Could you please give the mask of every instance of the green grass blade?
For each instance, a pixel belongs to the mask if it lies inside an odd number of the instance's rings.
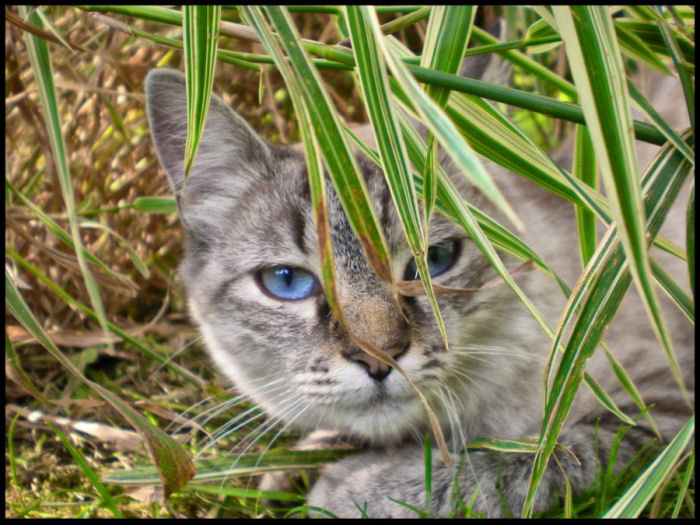
[[[388,38],[385,53],[387,64],[394,76],[396,85],[406,94],[408,104],[419,115],[422,122],[436,138],[444,149],[474,184],[495,206],[501,210],[518,229],[522,228],[522,223],[493,182],[491,178],[486,172],[471,148],[458,131],[454,124],[435,102],[422,91],[417,82],[400,59],[401,55],[401,49],[394,39]]]
[[[681,428],[672,441],[668,444],[622,496],[603,516],[603,518],[637,518],[647,504],[658,490],[683,454],[694,433],[694,415],[692,415],[685,425]]]
[[[694,273],[695,266],[694,261],[695,252],[694,245],[694,218],[695,214],[694,195],[694,181],[692,181],[691,186],[690,193],[686,210],[686,259],[688,264],[689,278],[691,289],[694,297]]]
[[[611,194],[610,201],[619,236],[630,266],[632,276],[656,334],[669,357],[674,355],[672,344],[653,285],[644,224],[644,208],[639,177],[627,88],[622,61],[610,14],[606,6],[578,6],[570,8],[554,6],[554,14],[564,40],[573,75],[579,90],[579,95],[606,187]],[[674,373],[681,388],[685,390],[679,370],[674,365]]]
[[[668,68],[664,63],[649,47],[642,39],[632,32],[626,29],[623,25],[615,24],[615,32],[622,51],[633,60],[643,62],[664,74],[671,74]]]
[[[83,472],[102,499],[107,507],[112,513],[115,518],[124,518],[116,504],[112,496],[104,485],[100,480],[99,477],[89,465],[84,455],[78,450],[74,446],[58,427],[48,421],[46,423],[54,432],[69,452],[76,464]]]
[[[137,197],[133,202],[130,207],[136,211],[143,213],[164,214],[173,214],[177,213],[177,207],[174,197],[169,196],[167,197]]]
[[[467,46],[476,11],[473,6],[465,6],[449,5],[432,7],[420,62],[421,67],[458,75]],[[427,85],[426,92],[440,107],[444,107],[449,97],[449,90],[437,85]]]
[[[28,209],[43,223],[47,230],[68,247],[75,250],[75,245],[71,236],[35,204],[20,192],[17,191],[8,179],[5,179],[5,187],[10,190],[12,194],[19,198]],[[98,266],[118,281],[122,281],[127,280],[125,276],[116,272],[101,260],[96,257],[83,246],[80,247],[86,260]]]
[[[683,478],[681,487],[678,494],[671,517],[673,519],[677,518],[680,512],[684,500],[688,494],[688,490],[691,480],[694,476],[695,450],[694,441],[691,446],[691,451]]]
[[[108,402],[126,418],[132,426],[140,431],[144,436],[150,452],[157,466],[166,497],[174,491],[183,486],[194,474],[194,468],[187,452],[176,442],[160,429],[151,425],[145,417],[135,411],[115,394],[96,383],[87,379],[82,373],[55,345],[47,335],[22,298],[18,290],[6,272],[5,280],[6,294],[6,308],[22,325],[31,334],[35,337],[64,368]]]
[[[353,453],[353,450],[309,450],[305,451],[276,449],[260,454],[256,453],[242,454],[235,457],[218,457],[207,459],[201,459],[194,462],[196,474],[192,479],[189,486],[199,483],[219,481],[224,481],[230,478],[248,476],[257,473],[318,467],[328,462],[339,459]],[[148,486],[158,483],[158,475],[155,467],[150,465],[128,470],[116,470],[103,473],[102,478],[103,482],[116,485]]]
[[[595,161],[595,152],[587,128],[583,126],[577,126],[575,136],[574,155],[572,175],[597,191],[597,167]],[[582,263],[582,267],[585,267],[593,254],[596,246],[596,226],[594,214],[579,205],[575,206],[576,221],[579,237],[579,244]]]
[[[661,435],[657,425],[650,414],[649,409],[631,378],[623,367],[610,351],[606,344],[601,343],[603,350],[619,382],[648,422],[651,428],[658,438],[661,440]]]
[[[322,89],[321,79],[301,45],[301,40],[289,17],[288,13],[280,8],[268,6],[266,10],[280,37],[280,43],[287,54],[292,68],[301,80],[302,96],[308,107],[316,137],[330,176],[351,225],[362,246],[368,262],[380,279],[394,283],[388,248],[373,208],[364,182],[354,157],[350,151],[328,93]],[[245,11],[251,12],[252,8],[246,6]]]
[[[692,299],[654,257],[650,257],[650,261],[653,275],[656,281],[673,301],[694,325],[694,303]]]
[[[282,50],[273,37],[271,32],[259,17],[259,13],[253,12],[248,15],[254,20],[262,40],[267,49],[271,52],[282,74],[288,89],[299,123],[300,132],[305,151],[310,192],[316,228],[321,268],[321,282],[330,308],[336,318],[344,325],[342,310],[336,291],[330,229],[326,204],[325,178],[323,172],[323,165],[317,142],[313,132],[313,124],[307,104],[301,95],[302,87],[295,73],[285,60]]]
[[[7,255],[34,276],[62,300],[72,308],[80,311],[93,321],[97,321],[97,314],[91,309],[74,298],[50,279],[34,265],[26,260],[9,246],[6,249]],[[147,357],[156,361],[167,367],[175,373],[182,376],[195,385],[202,385],[203,381],[198,376],[174,363],[170,357],[163,356],[147,347],[129,335],[120,328],[107,320],[107,327],[112,333],[121,338],[124,342],[133,346],[143,353]]]
[[[382,35],[377,19],[370,10],[364,7],[348,6],[346,12],[347,23],[356,57],[361,86],[366,102],[369,116],[380,152],[380,163],[403,228],[407,241],[412,253],[446,347],[448,347],[447,334],[431,282],[427,259],[427,242],[421,228],[420,213],[405,146],[394,106],[390,97],[390,89],[384,59],[379,49],[386,52],[381,45]]]
[[[185,181],[182,188],[183,194],[192,165],[203,133],[209,106],[213,86],[221,13],[221,6],[194,5],[183,7],[183,50],[185,62],[185,68],[187,95],[187,114],[188,128],[184,162],[185,170]]]
[[[601,405],[614,414],[623,422],[630,425],[635,426],[636,424],[633,420],[619,409],[614,401],[594,378],[584,371],[584,382],[589,389],[590,392],[594,395]]]
[[[682,140],[676,131],[668,125],[658,112],[649,103],[644,96],[633,83],[629,80],[628,87],[631,99],[639,110],[643,112],[656,127],[664,136],[667,140],[671,142],[681,151],[691,164],[694,164],[694,152],[692,148]]]
[[[77,219],[76,209],[68,161],[69,157],[62,134],[57,97],[53,79],[53,74],[48,46],[46,41],[30,33],[25,33],[25,40],[30,61],[39,93],[39,98],[45,122],[51,148],[67,213],[76,256],[90,300],[97,315],[97,319],[105,334],[107,333],[107,320],[103,304],[99,293],[99,289],[87,265]],[[20,13],[30,24],[43,28],[39,17],[35,12],[29,17],[26,6],[20,6]]]
[[[686,102],[692,132],[694,135],[695,125],[695,82],[683,60],[678,44],[671,30],[665,20],[658,23],[659,29],[668,48],[675,67],[680,78]]]
[[[585,365],[595,349],[605,329],[617,310],[630,284],[631,280],[623,250],[615,236],[616,228],[611,226],[599,246],[571,294],[557,333],[546,369],[549,367],[565,328],[576,311],[576,320],[554,379],[545,400],[545,408],[540,439],[540,449],[534,460],[523,516],[531,514],[535,492],[577,391]],[[668,211],[691,167],[682,155],[669,143],[659,154],[645,174],[643,187],[647,190],[645,198],[648,232],[651,240],[658,231]],[[680,374],[675,356],[668,356],[674,375]]]
[[[420,66],[439,71],[455,74],[459,72],[467,46],[476,11],[473,6],[435,6],[431,8],[429,21],[422,53],[420,59]],[[423,203],[426,237],[429,230],[430,219],[434,208],[437,189],[437,152],[438,146],[431,133],[429,140],[428,155],[425,166]],[[444,109],[449,98],[450,90],[437,85],[426,85],[426,92],[437,104],[440,108]]]

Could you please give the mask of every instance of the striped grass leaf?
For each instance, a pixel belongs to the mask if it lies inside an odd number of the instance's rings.
[[[205,125],[213,86],[221,13],[221,6],[191,5],[183,7],[182,23],[183,27],[183,48],[185,67],[187,98],[187,135],[184,164],[185,168],[185,177],[182,189],[183,195]]]
[[[98,394],[119,412],[132,426],[140,431],[145,438],[151,455],[156,465],[166,498],[174,491],[185,485],[194,474],[194,468],[188,453],[162,430],[154,426],[143,416],[135,411],[115,394],[98,384],[86,378],[83,374],[55,345],[47,335],[24,301],[15,285],[6,272],[5,280],[6,298],[6,308],[22,325],[27,331],[35,337],[64,368],[89,388]]]
[[[287,54],[292,68],[300,79],[302,90],[302,97],[307,105],[319,146],[332,181],[352,228],[361,244],[368,262],[380,279],[394,283],[388,248],[373,208],[363,179],[342,132],[338,117],[326,91],[322,87],[322,81],[300,43],[301,39],[293,25],[287,12],[281,8],[268,6],[265,9],[280,37],[280,43]],[[243,12],[252,12],[254,8],[246,7]]]
[[[526,55],[516,50],[505,50],[496,52],[501,58],[518,67],[524,71],[550,84],[558,89],[572,100],[577,100],[577,91],[573,84],[572,84],[553,72],[548,68]],[[486,31],[475,26],[473,30],[472,38],[477,42],[483,44],[495,44],[500,43],[498,39],[493,36]]]
[[[681,287],[670,274],[663,267],[653,256],[650,259],[652,272],[656,281],[671,299],[694,325],[694,304],[693,300]]]
[[[531,41],[546,38],[548,41],[540,45],[528,46],[528,52],[534,54],[547,52],[561,45],[561,39],[556,31],[552,27],[546,19],[541,18],[528,27],[525,37],[525,41]]]
[[[478,97],[459,94],[452,94],[448,109],[448,113],[473,146],[477,152],[487,157],[513,172],[531,180],[549,191],[591,211],[604,223],[609,222],[609,208],[604,197],[595,190],[572,176],[553,161],[551,157],[532,141],[529,137],[491,105]]]
[[[550,368],[557,347],[570,320],[576,319],[550,389],[545,388],[545,404],[539,449],[534,461],[523,513],[524,518],[531,515],[535,492],[577,391],[585,365],[595,349],[607,324],[611,321],[631,283],[631,277],[623,250],[616,236],[616,227],[611,225],[572,292],[564,312],[545,367],[546,386],[549,385]],[[647,230],[651,240],[656,235],[669,209],[690,169],[690,165],[673,146],[667,144],[657,156],[645,174],[643,187],[646,191]],[[675,356],[669,356],[673,373],[679,379],[680,373]],[[683,389],[682,377],[679,383]]]
[[[622,422],[634,426],[637,424],[631,418],[621,411],[613,399],[602,387],[588,372],[584,372],[584,382],[589,390],[603,407],[618,417]]]
[[[498,274],[523,303],[548,336],[553,337],[553,331],[539,311],[515,282],[492,245],[482,230],[462,197],[452,181],[440,171],[438,187],[438,197],[456,223],[462,226]],[[410,124],[404,119],[402,126],[405,132],[411,128]],[[412,140],[418,140],[415,136]]]
[[[431,8],[425,40],[419,66],[435,70],[454,74],[459,72],[467,46],[476,11],[473,6],[435,6]],[[429,230],[430,218],[433,212],[437,188],[437,178],[435,174],[437,167],[437,144],[432,133],[429,138],[428,155],[425,166],[423,203],[426,238]],[[436,85],[427,85],[425,91],[436,103],[440,108],[444,109],[449,99],[449,89]]]
[[[217,486],[197,483],[191,483],[180,492],[187,493],[194,495],[205,493],[222,497],[227,496],[247,500],[272,500],[284,502],[300,503],[305,501],[305,495],[293,492],[271,491],[239,487],[216,485]]]
[[[671,74],[668,68],[665,64],[651,48],[640,38],[634,33],[628,30],[622,24],[614,23],[615,33],[622,52],[633,60],[645,63],[649,66],[665,74]]]
[[[478,226],[493,244],[500,249],[525,261],[533,261],[534,264],[545,272],[556,276],[544,261],[524,242],[482,211],[460,198],[463,204],[471,215],[476,219]],[[456,197],[450,193],[457,191],[452,184],[448,184],[449,178],[440,165],[438,167],[437,209],[453,222],[460,224],[470,219],[460,218],[460,213],[458,208],[449,204]],[[409,124],[406,118],[402,116],[402,128],[410,159],[414,166],[419,166],[425,163],[427,154],[425,144],[414,128]],[[417,191],[422,192],[423,183],[419,176],[416,176]]]
[[[644,509],[646,505],[661,487],[668,475],[672,472],[694,434],[694,413],[668,445],[659,453],[655,459],[605,514],[602,518],[636,518]]]
[[[619,19],[616,24],[624,27],[635,34],[642,40],[655,52],[661,55],[669,56],[669,50],[659,27],[658,21],[652,21],[636,19]],[[674,40],[678,46],[681,58],[688,63],[694,63],[695,48],[694,43],[685,38],[674,33]]]
[[[447,6],[433,6],[430,14],[420,65],[422,67],[454,74],[459,72],[469,39],[476,11],[475,6],[465,6],[449,5]],[[444,107],[449,97],[449,90],[437,85],[428,85],[425,91],[440,107]]]
[[[420,59],[410,54],[399,54],[401,61],[406,63],[409,70],[419,82],[432,85],[439,85],[454,91],[458,91],[534,111],[538,113],[578,123],[585,123],[584,114],[578,105],[553,98],[498,85],[489,84],[474,79],[424,68],[412,63]],[[311,41],[303,41],[304,46],[311,54],[349,65],[354,65],[354,58],[351,50],[341,46],[326,45]],[[633,125],[636,137],[640,140],[654,144],[661,145],[665,142],[664,136],[656,130],[655,126],[639,121],[634,121]],[[393,51],[397,51],[402,45],[395,39],[388,38],[388,42]],[[475,25],[473,36],[480,30]]]
[[[655,332],[671,361],[675,362],[672,345],[653,285],[644,225],[644,208],[638,171],[628,94],[622,61],[611,17],[606,6],[578,6],[569,8],[554,6],[554,14],[564,40],[574,79],[579,90],[579,96],[593,143],[597,152],[597,160],[608,191],[616,227],[636,285]],[[683,389],[680,373],[674,365],[674,375]]]
[[[597,167],[595,160],[595,154],[588,130],[584,125],[576,126],[572,175],[594,189],[598,189]],[[575,205],[575,212],[582,266],[585,267],[593,254],[596,246],[596,224],[594,214],[579,205]]]
[[[322,160],[316,138],[313,132],[313,122],[309,113],[309,108],[305,100],[302,96],[302,87],[296,73],[287,62],[281,48],[257,11],[252,11],[244,14],[252,23],[257,30],[262,42],[274,58],[288,88],[298,122],[306,157],[310,194],[314,215],[321,268],[321,281],[330,309],[337,320],[345,327],[345,324],[340,303],[336,291],[332,251],[325,185]]]
[[[421,121],[439,142],[441,146],[464,172],[473,183],[518,229],[522,229],[522,223],[484,169],[474,152],[458,131],[454,124],[440,107],[422,90],[401,59],[405,55],[399,43],[394,38],[390,37],[379,41],[389,68],[394,77],[394,85],[405,93],[404,103],[408,102],[408,106],[419,115]],[[441,72],[431,72],[437,74]]]
[[[686,210],[686,258],[688,266],[690,286],[694,297],[694,271],[695,267],[694,260],[695,253],[694,244],[694,218],[695,214],[694,193],[694,179],[691,183],[690,193]]]
[[[682,505],[688,494],[688,490],[691,480],[694,476],[695,450],[694,440],[691,445],[691,450],[685,472],[684,472],[681,484],[671,516],[672,519],[678,518]]]
[[[90,308],[75,299],[62,288],[50,279],[37,267],[25,259],[9,246],[6,249],[6,254],[14,261],[21,266],[36,278],[69,306],[81,312],[93,321],[97,321],[97,314]],[[117,326],[107,320],[107,327],[110,332],[121,338],[124,342],[133,346],[150,359],[154,360],[167,367],[175,373],[182,376],[194,384],[199,386],[203,386],[203,380],[188,370],[181,367],[172,361],[171,357],[163,356],[144,345]]]
[[[679,75],[685,98],[692,131],[694,135],[695,125],[695,82],[683,60],[680,49],[671,29],[664,19],[658,25],[661,33],[668,49],[676,70]]]
[[[45,423],[51,428],[68,451],[76,464],[81,470],[102,499],[106,506],[112,513],[114,518],[124,518],[112,496],[93,469],[89,465],[85,457],[70,441],[59,428],[49,421]]]
[[[498,248],[525,261],[532,261],[534,265],[547,273],[551,273],[550,269],[546,264],[529,246],[499,223],[473,205],[466,203],[469,209],[490,241]],[[403,124],[402,129],[407,150],[411,163],[415,166],[425,165],[427,161],[426,148],[413,128]],[[380,166],[379,155],[354,135],[350,129],[346,127],[345,131],[348,135],[368,157],[378,166]],[[444,184],[440,181],[440,177],[444,178],[448,176],[442,170],[442,175],[437,177],[438,185],[438,196],[436,200],[436,206],[439,212],[454,222],[459,222],[442,203],[439,197],[440,193],[445,191]],[[419,195],[423,194],[423,179],[418,175],[414,173],[414,182]],[[438,165],[438,171],[443,169]]]
[[[606,356],[620,384],[628,394],[649,424],[652,430],[659,439],[661,439],[661,435],[656,423],[649,412],[649,408],[644,401],[636,386],[624,368],[614,356],[606,344],[601,341],[601,345]]]
[[[629,81],[628,84],[629,93],[632,101],[639,110],[646,115],[649,120],[655,125],[659,132],[663,134],[666,139],[672,143],[681,151],[691,164],[694,164],[694,152],[692,148],[682,140],[676,131],[668,125],[658,112],[649,103],[633,82]]]
[[[30,33],[24,33],[25,40],[30,61],[39,93],[39,99],[45,122],[54,161],[57,170],[59,182],[68,217],[72,239],[78,264],[91,302],[96,313],[98,321],[106,335],[108,330],[105,310],[99,293],[99,289],[87,265],[77,219],[76,209],[68,160],[69,156],[62,133],[58,105],[50,56],[46,41]],[[42,23],[36,12],[28,16],[27,6],[19,6],[20,14],[31,24],[42,29]],[[106,342],[111,349],[111,341]]]
[[[380,152],[380,165],[383,171],[410,248],[412,253],[446,348],[448,347],[447,334],[430,278],[427,257],[427,237],[423,235],[415,189],[409,167],[408,157],[394,106],[391,99],[386,67],[381,52],[383,39],[376,16],[366,7],[356,7],[348,6],[347,11],[347,19],[353,46],[355,51],[360,81],[367,105],[368,112]]]
[[[356,59],[360,82],[367,106],[368,114],[378,145],[380,156],[380,165],[382,169],[409,246],[411,250],[422,282],[433,311],[446,348],[448,347],[447,334],[431,282],[429,268],[427,262],[427,240],[422,231],[417,197],[409,167],[409,163],[395,108],[392,102],[385,63],[380,51],[380,44],[379,40],[383,39],[376,16],[366,7],[348,6],[346,10],[346,18]]]
[[[249,476],[266,472],[304,469],[316,467],[352,454],[353,450],[292,450],[274,449],[261,454],[257,453],[241,454],[236,456],[235,460],[229,457],[223,457],[194,460],[196,474],[190,480],[189,487],[202,483],[220,481],[225,481],[231,478]],[[154,466],[144,466],[128,470],[118,470],[103,472],[102,477],[103,482],[116,485],[143,486],[158,484],[159,476]]]

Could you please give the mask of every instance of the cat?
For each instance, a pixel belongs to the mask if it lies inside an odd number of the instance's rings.
[[[541,422],[542,372],[551,342],[507,285],[485,288],[477,293],[437,296],[450,344],[446,350],[426,297],[401,297],[397,307],[388,284],[379,280],[370,268],[330,182],[326,180],[328,210],[338,292],[346,327],[334,320],[321,287],[319,258],[304,157],[299,148],[269,145],[219,97],[213,94],[200,147],[183,194],[183,162],[187,128],[185,79],[176,71],[155,68],[146,76],[146,106],[153,142],[177,202],[185,234],[185,249],[180,271],[191,314],[216,365],[237,387],[277,420],[302,430],[330,429],[329,439],[348,439],[363,450],[323,468],[308,497],[308,504],[342,517],[359,517],[361,508],[369,517],[417,517],[415,512],[395,501],[426,509],[425,463],[422,439],[431,430],[423,406],[401,374],[359,350],[344,330],[389,352],[429,400],[440,421],[454,461],[446,466],[436,448],[432,451],[431,512],[438,517],[455,515],[455,499],[473,500],[473,511],[491,517],[521,513],[532,462],[531,454],[470,451],[460,464],[459,450],[477,437],[512,439],[538,435]],[[639,387],[665,439],[672,437],[691,412],[682,399],[632,285],[619,313],[604,335],[609,346]],[[572,287],[581,271],[572,205],[484,158],[484,165],[526,225],[522,237]],[[559,454],[550,463],[535,499],[534,511],[546,510],[565,489],[564,472],[575,492],[592,485],[596,470],[605,465],[619,422],[582,386],[559,441],[575,455]],[[463,229],[436,213],[430,224],[429,264],[435,284],[465,288],[479,287],[497,275]],[[381,170],[364,156],[356,156],[388,245],[397,279],[415,280],[415,267]],[[554,327],[566,302],[552,278],[533,270],[516,281]],[[694,393],[693,325],[662,297],[668,324],[689,390]],[[586,368],[628,416],[639,412],[620,385],[603,354],[598,350]],[[623,439],[616,463],[622,466],[653,434],[642,417]],[[505,223],[505,219],[446,160],[444,167],[467,200]],[[682,242],[683,216],[669,217],[662,234]],[[686,276],[683,260],[659,255],[675,275]],[[568,169],[572,160],[570,146],[553,155]],[[642,170],[654,152],[651,146],[639,143]],[[502,255],[510,270],[523,262]]]

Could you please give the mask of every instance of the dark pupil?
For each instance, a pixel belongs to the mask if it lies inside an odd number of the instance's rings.
[[[430,247],[428,253],[428,262],[434,264],[439,263],[441,258],[445,256],[449,249],[444,246],[437,246],[433,247]]]
[[[292,283],[293,277],[293,272],[291,268],[284,267],[279,269],[274,273],[283,279],[286,287],[290,287]]]

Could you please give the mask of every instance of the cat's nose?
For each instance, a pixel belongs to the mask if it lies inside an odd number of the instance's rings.
[[[343,353],[346,358],[359,364],[365,367],[369,376],[378,382],[382,382],[390,373],[393,368],[388,365],[358,348],[354,347],[349,353]],[[411,343],[406,342],[384,349],[387,354],[395,360],[405,353]]]

